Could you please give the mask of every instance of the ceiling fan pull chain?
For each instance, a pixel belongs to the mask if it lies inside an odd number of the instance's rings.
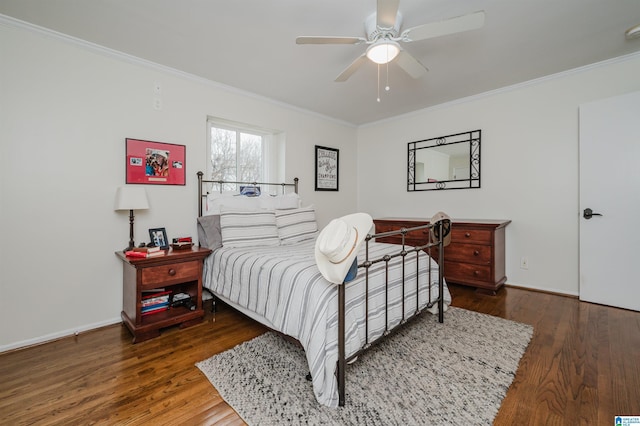
[[[385,91],[387,91],[387,93],[390,89],[389,82],[389,64],[387,61],[386,68],[386,82]]]
[[[377,102],[380,103],[380,64],[378,64],[377,67]]]

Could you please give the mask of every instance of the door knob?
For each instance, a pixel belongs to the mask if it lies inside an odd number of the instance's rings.
[[[594,213],[592,209],[590,208],[585,208],[583,212],[583,217],[586,219],[590,219],[594,216],[602,216],[602,214],[598,213]]]

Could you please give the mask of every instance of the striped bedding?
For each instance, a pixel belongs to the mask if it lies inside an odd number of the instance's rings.
[[[294,244],[271,247],[231,248],[221,247],[205,260],[204,285],[218,297],[267,326],[297,339],[304,347],[313,381],[313,389],[319,403],[332,407],[338,407],[338,392],[335,372],[338,355],[337,339],[338,329],[338,303],[336,287],[324,279],[316,266],[314,254],[315,239]],[[346,356],[352,355],[365,344],[364,270],[361,269],[356,279],[346,285]],[[384,261],[369,268],[369,342],[385,332]],[[389,261],[389,328],[400,322],[402,314],[402,261],[399,257]],[[405,318],[415,311],[416,276],[415,254],[410,254],[405,261]],[[421,309],[438,296],[438,270],[435,262],[431,262],[431,284],[427,286],[427,272],[420,272],[419,304]],[[374,260],[385,254],[397,253],[401,246],[369,242],[369,259]],[[422,254],[417,262],[426,270],[428,255]],[[446,307],[451,299],[449,292],[445,285],[444,301]],[[364,243],[357,261],[361,263],[365,260]]]

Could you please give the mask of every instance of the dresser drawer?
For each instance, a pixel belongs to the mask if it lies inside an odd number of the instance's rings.
[[[465,283],[477,281],[490,282],[493,280],[492,273],[490,265],[479,265],[456,262],[450,262],[445,259],[445,278],[453,282],[458,282]]]
[[[493,236],[493,231],[491,230],[478,229],[460,228],[456,228],[456,224],[454,223],[451,230],[452,234],[452,241],[463,243],[486,244],[492,244]]]
[[[196,261],[187,262],[143,268],[141,272],[142,278],[141,282],[143,286],[148,286],[155,287],[176,282],[182,282],[192,280],[199,280],[200,263],[202,262]]]
[[[480,245],[476,244],[470,244],[452,243],[444,249],[446,260],[478,264],[490,264],[492,257],[492,250],[491,246]]]

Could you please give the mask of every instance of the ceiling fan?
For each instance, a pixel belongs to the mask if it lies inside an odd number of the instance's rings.
[[[422,76],[428,71],[426,67],[404,49],[399,42],[406,43],[476,29],[483,26],[485,14],[481,11],[436,22],[427,23],[401,31],[402,15],[398,10],[399,0],[377,0],[377,11],[367,18],[365,22],[366,37],[305,36],[296,37],[296,44],[365,44],[369,45],[366,51],[348,66],[334,81],[339,82],[344,82],[352,75],[369,59],[378,64],[385,64],[395,60],[397,64],[413,78],[418,78]]]

